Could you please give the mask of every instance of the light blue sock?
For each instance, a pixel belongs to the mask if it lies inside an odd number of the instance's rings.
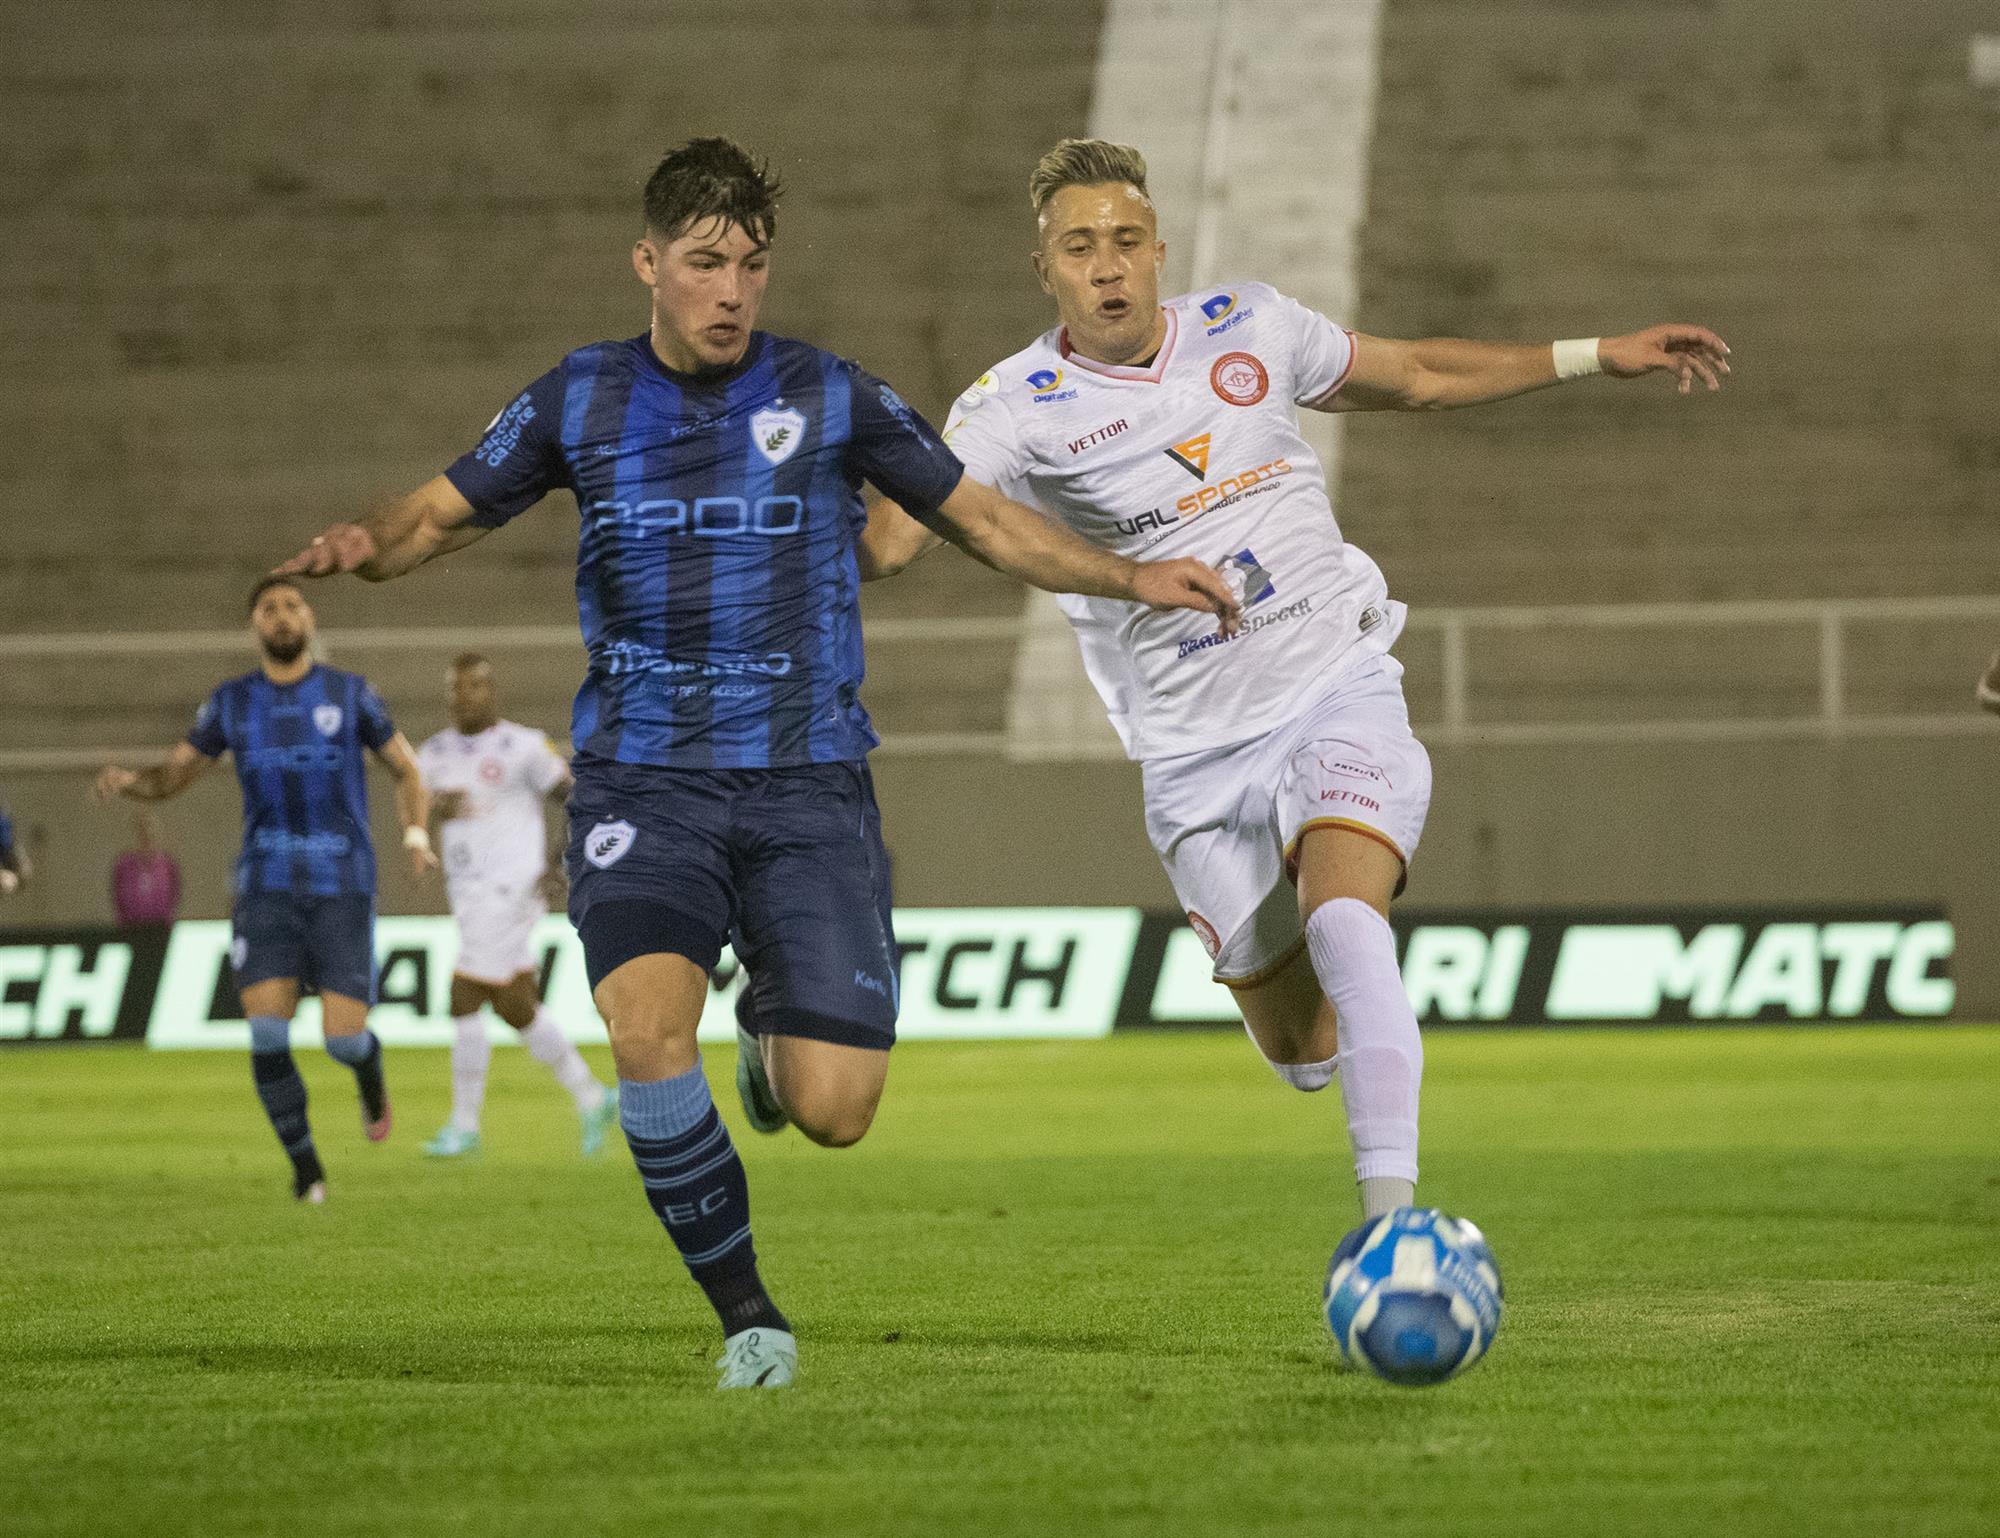
[[[701,1123],[713,1106],[711,1093],[699,1063],[681,1075],[661,1080],[643,1082],[620,1078],[620,1123],[628,1134],[652,1140],[675,1138]]]
[[[365,1029],[361,1032],[344,1036],[329,1035],[325,1037],[325,1049],[330,1057],[352,1068],[358,1068],[374,1056],[379,1049],[379,1041],[372,1031]]]
[[[725,1338],[755,1326],[789,1331],[789,1323],[768,1296],[759,1277],[751,1231],[747,1177],[698,1064],[686,1073],[659,1081],[620,1080],[620,1119],[648,1201],[719,1317]]]

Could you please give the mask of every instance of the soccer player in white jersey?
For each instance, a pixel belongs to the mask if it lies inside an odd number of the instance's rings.
[[[1340,1078],[1365,1219],[1413,1201],[1422,1049],[1386,917],[1422,835],[1432,782],[1428,754],[1411,732],[1392,646],[1405,620],[1373,561],[1340,535],[1319,461],[1299,431],[1297,410],[1430,410],[1499,400],[1592,372],[1627,378],[1658,372],[1718,389],[1728,349],[1712,331],[1683,324],[1588,340],[1513,346],[1449,339],[1403,342],[1358,335],[1263,284],[1232,280],[1162,304],[1157,291],[1164,254],[1139,152],[1107,142],[1065,140],[1041,159],[1029,183],[1039,236],[1032,264],[1062,323],[982,376],[957,401],[945,435],[970,475],[1123,556],[1191,556],[1229,572],[1244,606],[1241,630],[1225,639],[1191,615],[1094,598],[1062,597],[1090,675],[1129,754],[1143,764],[1147,829],[1183,906],[1237,1002],[1253,1040],[1286,1083],[1311,1092]],[[864,575],[887,576],[937,541],[888,503],[871,514]]]
[[[551,896],[561,896],[560,860],[552,864],[546,850],[545,802],[570,788],[569,765],[542,733],[499,717],[493,668],[486,657],[469,653],[456,658],[448,677],[451,727],[426,740],[417,757],[427,785],[433,788],[432,815],[441,823],[443,862],[451,908],[459,930],[460,947],[451,982],[453,1099],[450,1120],[423,1148],[429,1157],[460,1157],[477,1153],[491,1046],[481,1008],[486,1006],[519,1033],[523,1044],[572,1096],[581,1122],[581,1148],[586,1158],[598,1151],[617,1116],[617,1096],[598,1081],[559,1024],[539,1002],[533,935]]]

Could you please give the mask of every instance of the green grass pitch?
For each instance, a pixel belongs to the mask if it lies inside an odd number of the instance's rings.
[[[1994,1534],[2000,1514],[2000,1030],[1848,1029],[1433,1035],[1425,1088],[1425,1197],[1486,1227],[1508,1282],[1507,1316],[1492,1356],[1458,1383],[1414,1392],[1335,1370],[1315,1305],[1325,1257],[1354,1214],[1336,1100],[1283,1090],[1239,1035],[1149,1036],[1083,1044],[906,1045],[871,1138],[841,1154],[742,1132],[765,1275],[802,1334],[802,1381],[787,1394],[715,1394],[717,1330],[641,1197],[624,1152],[581,1165],[566,1099],[523,1052],[497,1052],[483,1161],[443,1167],[417,1157],[448,1093],[442,1052],[392,1052],[395,1139],[364,1146],[346,1073],[303,1053],[334,1201],[296,1209],[242,1056],[61,1048],[0,1055],[0,1533],[39,1534],[1337,1534]],[[719,1100],[738,1129],[727,1051],[709,1054]]]

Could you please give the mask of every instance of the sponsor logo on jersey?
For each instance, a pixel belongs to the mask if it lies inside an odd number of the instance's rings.
[[[1213,296],[1202,302],[1199,307],[1207,323],[1205,337],[1218,336],[1250,318],[1255,312],[1251,307],[1237,308],[1236,296],[1232,292]]]
[[[1241,628],[1227,636],[1218,630],[1182,640],[1178,643],[1177,658],[1182,659],[1218,646],[1231,645],[1246,639],[1269,626],[1307,617],[1311,614],[1312,601],[1309,595],[1281,608],[1260,610],[1254,614],[1246,614]]]
[[[513,450],[527,426],[537,417],[529,395],[525,392],[514,401],[502,409],[487,426],[485,438],[475,451],[474,459],[493,468],[499,467]]]
[[[626,820],[599,822],[590,829],[584,840],[583,850],[586,860],[595,867],[602,869],[613,865],[627,853],[636,839],[636,828]]]
[[[1064,372],[1059,368],[1038,370],[1028,376],[1027,382],[1033,392],[1033,401],[1038,404],[1065,401],[1075,399],[1079,393],[1075,388],[1063,389]]]
[[[1198,912],[1193,910],[1187,910],[1186,915],[1189,924],[1202,943],[1212,961],[1219,958],[1221,943],[1219,935],[1210,921]]]
[[[796,409],[783,407],[781,402],[757,412],[750,418],[750,429],[754,445],[772,466],[781,464],[796,452],[803,440],[806,417]]]
[[[1217,570],[1239,590],[1241,603],[1247,608],[1272,596],[1277,591],[1269,572],[1262,565],[1252,551],[1246,548],[1231,555],[1221,562]]]
[[[1360,633],[1366,634],[1387,621],[1389,616],[1381,607],[1370,604],[1359,614],[1357,623]]]
[[[1322,771],[1330,775],[1338,775],[1361,779],[1382,784],[1393,791],[1393,784],[1379,767],[1337,758],[1331,759],[1321,757],[1317,760]]]
[[[1269,389],[1268,374],[1261,362],[1248,352],[1230,352],[1217,359],[1211,370],[1211,385],[1216,395],[1230,404],[1245,407],[1254,405],[1264,399]]]
[[[679,498],[658,498],[636,502],[596,500],[583,509],[583,516],[621,539],[645,539],[664,534],[717,538],[735,536],[778,537],[798,534],[803,526],[804,500],[791,494],[760,497],[753,503],[736,496],[700,497],[690,502]]]
[[[325,736],[330,738],[338,732],[344,718],[341,706],[329,703],[324,703],[314,707],[311,716],[314,726]]]
[[[1222,506],[1291,472],[1289,461],[1281,457],[1249,470],[1228,476],[1217,483],[1204,485],[1200,490],[1178,499],[1175,507],[1182,517],[1192,517],[1218,506]]]
[[[344,767],[344,754],[340,748],[326,743],[304,743],[241,750],[238,754],[239,761],[245,768],[287,770],[302,772],[318,769],[335,773]]]
[[[1210,451],[1211,434],[1206,433],[1163,450],[1167,457],[1200,480],[1205,480]]]
[[[1126,420],[1120,419],[1067,443],[1068,450],[1074,456],[1113,438],[1127,430],[1128,424]]]
[[[1288,460],[1280,458],[1250,470],[1232,475],[1213,485],[1204,485],[1199,491],[1180,498],[1172,509],[1154,508],[1131,518],[1116,520],[1114,525],[1119,532],[1129,536],[1136,536],[1153,530],[1166,531],[1209,510],[1227,505],[1246,495],[1260,494],[1293,469]]]

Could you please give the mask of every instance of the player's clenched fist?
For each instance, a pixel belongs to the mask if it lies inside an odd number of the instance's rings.
[[[1164,561],[1138,563],[1132,583],[1133,597],[1154,609],[1184,608],[1205,609],[1221,616],[1223,634],[1233,634],[1240,625],[1241,605],[1229,583],[1214,568],[1194,558],[1178,558]]]
[[[275,569],[277,575],[316,577],[354,572],[377,555],[377,543],[372,533],[362,525],[350,522],[332,525],[295,556]]]

